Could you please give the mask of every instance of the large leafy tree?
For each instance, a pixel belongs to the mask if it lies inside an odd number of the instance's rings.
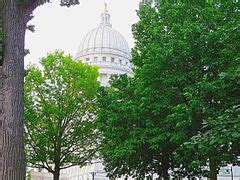
[[[139,107],[138,100],[134,93],[134,89],[136,81],[133,81],[125,75],[119,77],[115,77],[111,83],[111,87],[102,88],[100,92],[98,97],[98,101],[100,109],[97,120],[98,124],[98,128],[101,130],[103,139],[101,141],[101,148],[100,150],[103,157],[106,171],[109,172],[109,176],[116,177],[125,175],[141,177],[144,177],[147,172],[144,164],[146,160],[143,161],[140,157],[141,155],[145,155],[145,158],[150,158],[151,153],[147,153],[147,151],[141,143],[141,137],[138,136],[141,134],[141,127],[144,123],[144,119],[139,118],[140,112],[141,107]],[[143,148],[141,153],[141,148]]]
[[[0,68],[0,104],[1,108],[0,117],[0,131],[1,135],[0,158],[0,178],[8,180],[23,180],[25,177],[24,151],[23,138],[23,112],[24,108],[23,101],[23,90],[24,68],[24,57],[25,53],[24,49],[25,31],[27,27],[27,23],[32,17],[32,13],[35,8],[48,2],[51,0],[0,0],[0,19],[2,20],[3,34],[3,44],[4,48],[3,55],[3,62]],[[80,3],[77,0],[61,0],[61,5],[69,6]]]
[[[160,2],[154,6],[148,4],[142,5],[139,12],[140,21],[134,27],[134,34],[136,45],[133,51],[133,62],[135,66],[135,77],[131,80],[115,80],[110,89],[103,92],[109,101],[100,99],[100,106],[104,107],[101,111],[107,117],[104,121],[104,116],[99,116],[100,124],[104,131],[105,142],[111,136],[111,143],[115,138],[116,142],[111,149],[103,146],[102,151],[106,161],[107,168],[114,174],[120,174],[124,171],[137,176],[143,172],[154,172],[168,179],[169,170],[186,176],[202,174],[206,167],[210,167],[210,174],[205,174],[216,180],[218,168],[225,164],[234,162],[239,151],[237,148],[239,144],[239,91],[239,59],[238,44],[239,36],[237,32],[239,22],[238,3],[228,2],[217,3],[209,2],[192,4],[187,1],[180,1],[174,2],[168,1]],[[107,133],[115,130],[118,135],[112,136]],[[116,161],[112,161],[106,155],[111,155]],[[123,112],[127,112],[128,120],[124,117]]]
[[[160,4],[157,9],[153,8],[141,12],[141,21],[137,24],[135,34],[138,40],[133,59],[137,67],[136,73],[141,76],[145,85],[144,86],[153,90],[154,94],[160,94],[161,99],[157,104],[162,104],[166,100],[167,104],[166,125],[171,123],[170,134],[172,129],[177,132],[171,134],[170,142],[181,145],[176,150],[182,147],[182,142],[187,141],[190,137],[194,143],[193,155],[188,151],[183,156],[179,156],[182,163],[188,163],[192,170],[188,174],[195,174],[206,166],[210,166],[210,178],[216,179],[217,170],[223,163],[232,162],[236,153],[231,153],[236,145],[232,145],[233,141],[238,144],[236,139],[240,133],[234,133],[230,135],[233,131],[239,132],[239,113],[237,113],[236,108],[239,104],[239,94],[237,90],[239,85],[239,59],[238,44],[239,36],[237,32],[239,22],[238,3],[231,2],[191,4],[184,2]],[[144,27],[150,27],[148,31],[143,32]],[[161,112],[164,109],[160,106],[157,112]],[[147,105],[154,104],[154,100]],[[217,136],[217,132],[223,135]],[[196,161],[191,157],[197,157]],[[214,139],[212,134],[216,134]],[[149,54],[155,54],[150,57]],[[224,130],[229,132],[223,133]],[[235,134],[235,138],[231,137]]]
[[[98,132],[95,128],[96,100],[96,94],[99,84],[97,80],[98,74],[97,67],[93,67],[83,63],[79,60],[73,60],[71,56],[66,56],[61,52],[56,52],[49,55],[41,60],[42,70],[36,67],[31,67],[25,79],[25,116],[26,138],[26,154],[29,166],[44,168],[54,175],[54,180],[59,180],[60,170],[68,168],[77,165],[82,166],[91,161],[95,154],[98,146]]]

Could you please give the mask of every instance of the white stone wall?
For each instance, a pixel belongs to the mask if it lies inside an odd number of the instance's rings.
[[[132,70],[132,66],[129,60],[130,55],[126,55],[122,56],[115,53],[117,52],[110,50],[109,51],[108,53],[101,53],[88,54],[77,57],[77,58],[82,60],[82,61],[91,65],[98,66],[100,75],[99,80],[102,85],[108,85],[108,82],[111,75],[116,74],[127,74],[128,76],[132,76],[133,74]]]

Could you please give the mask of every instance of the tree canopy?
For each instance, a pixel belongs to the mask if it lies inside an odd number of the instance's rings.
[[[147,174],[155,173],[167,180],[170,173],[183,176],[208,176],[215,180],[219,168],[228,163],[235,163],[238,155],[240,122],[239,103],[240,105],[239,82],[240,65],[239,56],[239,35],[238,31],[239,17],[239,3],[230,2],[195,4],[180,1],[176,3],[164,3],[153,6],[147,3],[142,4],[138,13],[140,20],[133,28],[135,42],[135,46],[132,52],[132,59],[135,74],[134,78],[120,77],[114,79],[111,86],[102,90],[102,94],[99,100],[100,112],[98,118],[99,126],[103,133],[104,138],[101,150],[104,158],[107,170],[113,175],[117,176],[126,173],[130,175],[141,177]]]
[[[44,168],[54,175],[54,180],[58,180],[60,170],[77,165],[81,166],[85,165],[91,161],[97,151],[99,134],[95,127],[96,101],[96,94],[99,84],[97,81],[98,73],[97,67],[93,67],[83,63],[79,60],[73,60],[71,56],[65,55],[61,52],[56,51],[41,60],[42,70],[34,66],[31,66],[25,79],[25,123],[26,133],[25,142],[27,161],[28,165],[33,167]]]
[[[53,2],[50,0],[15,0],[21,5],[30,5],[32,4],[41,5],[43,4]],[[76,5],[80,3],[79,0],[60,0],[60,5],[63,6],[68,6],[68,7],[72,5]]]

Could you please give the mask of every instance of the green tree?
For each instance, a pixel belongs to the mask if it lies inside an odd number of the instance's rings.
[[[112,80],[111,87],[102,87],[97,99],[100,110],[97,117],[98,127],[101,130],[103,138],[101,141],[101,149],[100,147],[101,155],[103,156],[105,168],[109,176],[114,177],[122,176],[127,175],[132,176],[139,177],[143,178],[147,172],[145,164],[146,164],[146,160],[144,160],[144,165],[140,156],[144,158],[150,159],[151,153],[146,153],[147,149],[141,144],[142,139],[138,136],[141,134],[141,125],[144,124],[144,119],[140,119],[140,111],[141,107],[138,106],[138,99],[134,93],[134,89],[136,81],[134,81],[135,79],[128,78],[125,74],[120,77],[116,77]]]
[[[0,130],[2,135],[1,139],[0,158],[0,176],[2,179],[21,180],[25,180],[24,146],[24,140],[23,136],[24,132],[24,124],[23,120],[24,114],[23,96],[24,76],[24,59],[25,53],[24,49],[25,37],[25,33],[28,21],[33,17],[32,14],[33,10],[39,6],[52,1],[48,0],[0,0],[0,18],[3,23],[3,42],[4,48],[3,57],[3,62],[0,68],[0,108],[1,106],[0,119],[1,128]],[[61,5],[66,6],[74,5],[80,2],[77,0],[61,0]]]
[[[38,67],[30,67],[28,74],[25,79],[25,116],[26,138],[26,153],[29,166],[44,168],[54,175],[54,180],[59,180],[60,170],[68,168],[75,165],[83,166],[90,162],[96,153],[98,145],[99,132],[95,129],[96,99],[96,94],[99,84],[97,80],[98,75],[98,71],[97,67],[93,67],[83,63],[79,60],[73,60],[71,56],[66,56],[61,52],[55,52],[40,60],[43,68],[42,72]]]
[[[181,164],[188,162],[187,174],[194,175],[200,173],[207,165],[210,169],[210,175],[211,179],[216,179],[217,172],[220,167],[228,162],[233,162],[233,157],[237,155],[231,153],[231,144],[237,140],[228,135],[234,131],[239,132],[239,124],[237,112],[230,114],[231,110],[235,107],[239,105],[239,94],[237,90],[239,85],[239,57],[238,46],[239,35],[237,32],[239,22],[238,3],[228,2],[223,2],[219,4],[206,3],[200,4],[190,4],[186,2],[179,2],[175,4],[170,3],[162,4],[156,8],[145,7],[140,13],[140,21],[135,28],[135,36],[137,43],[133,56],[133,60],[137,67],[136,74],[140,76],[144,83],[146,88],[150,88],[154,93],[150,96],[160,100],[156,103],[153,99],[147,106],[152,106],[155,102],[156,106],[168,102],[162,107],[166,107],[166,125],[171,125],[169,132],[171,137],[169,143],[174,143],[180,145],[176,150],[181,149],[183,142],[191,138],[194,145],[193,154],[188,149],[184,149],[185,153],[184,156],[180,155],[173,159],[180,160]],[[219,132],[222,136],[216,137],[215,141],[209,141],[211,135],[205,136],[215,129],[215,133]],[[223,116],[225,123],[229,122],[228,134],[217,131],[221,128],[227,130],[222,126]],[[163,109],[160,105],[157,111],[161,112]],[[206,143],[202,143],[199,139],[204,139]],[[179,165],[183,170],[186,166]],[[233,126],[233,117],[236,124]],[[149,28],[146,32],[142,30]],[[155,107],[152,111],[156,111]],[[167,126],[162,127],[166,129]]]
[[[132,61],[135,68],[135,75],[133,79],[122,78],[114,80],[110,88],[106,88],[99,99],[100,104],[99,125],[103,132],[104,143],[109,141],[109,148],[103,145],[102,152],[108,170],[114,175],[127,173],[131,175],[141,176],[153,172],[167,179],[169,178],[169,171],[185,176],[206,175],[216,180],[218,169],[226,163],[234,163],[239,153],[237,149],[239,140],[239,66],[239,36],[237,32],[239,22],[238,3],[226,2],[215,4],[211,2],[191,4],[186,1],[174,3],[167,2],[153,7],[143,3],[138,13],[140,20],[134,27],[133,31],[136,44],[134,48]],[[113,142],[111,147],[110,142]]]

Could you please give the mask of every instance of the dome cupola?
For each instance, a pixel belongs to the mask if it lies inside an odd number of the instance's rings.
[[[100,81],[103,82],[102,84],[106,84],[111,74],[125,74],[132,75],[131,65],[129,61],[130,57],[130,53],[127,41],[119,32],[112,28],[110,20],[110,15],[107,9],[107,6],[105,2],[105,8],[101,15],[101,22],[98,27],[95,28],[85,35],[80,44],[79,49],[77,54],[77,58],[81,59],[82,61],[90,64],[99,66],[100,76]]]

